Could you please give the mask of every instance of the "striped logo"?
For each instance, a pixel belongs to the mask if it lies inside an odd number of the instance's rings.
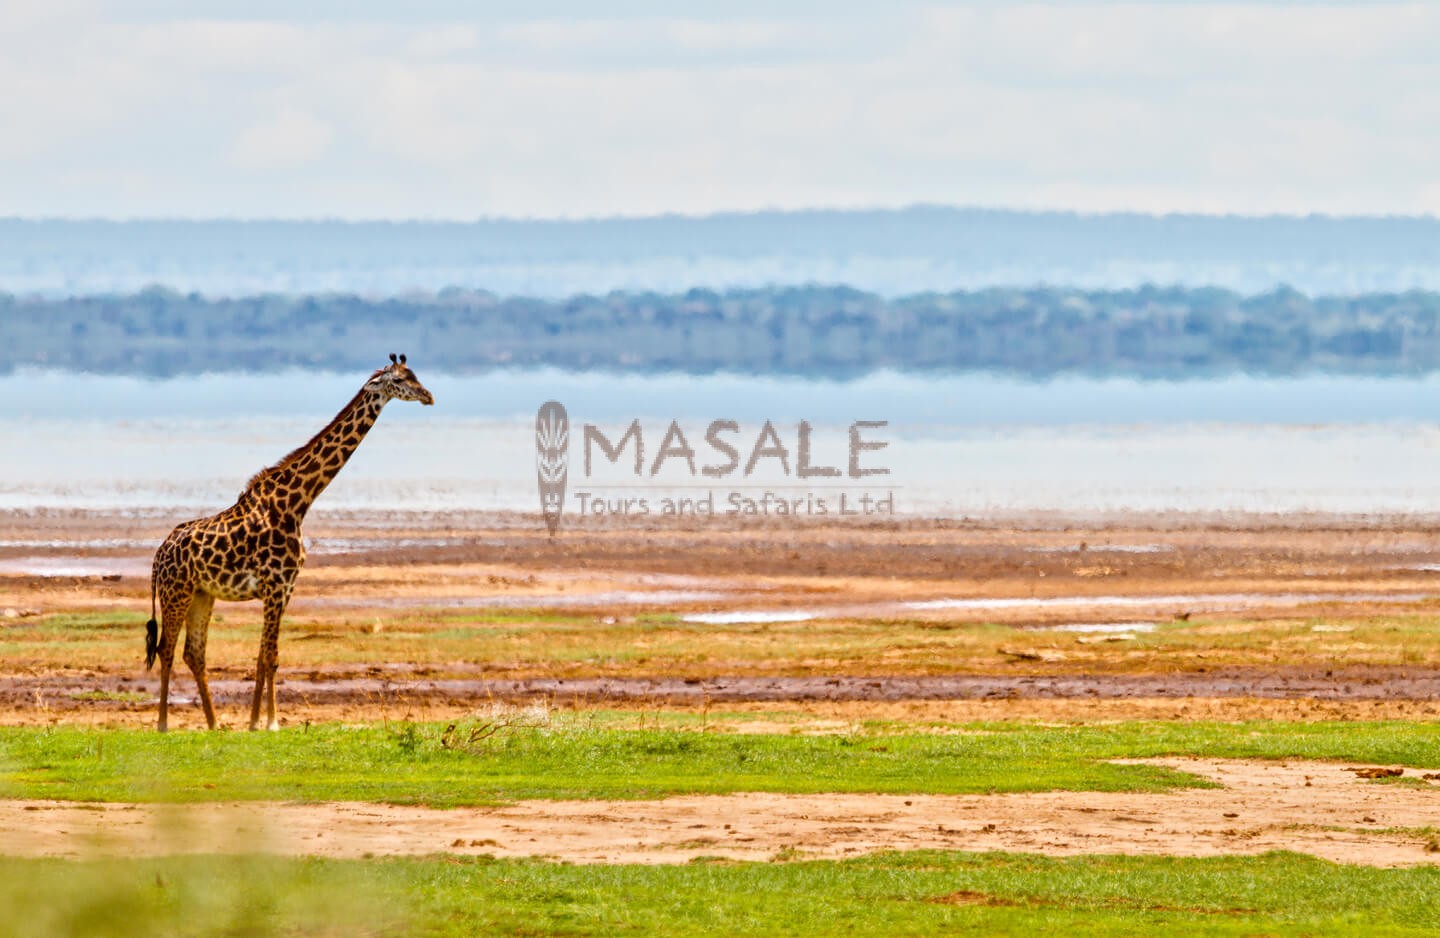
[[[569,420],[564,406],[557,401],[548,401],[539,408],[536,420],[536,466],[543,517],[551,535],[555,534],[558,528],[563,507],[568,471]]]

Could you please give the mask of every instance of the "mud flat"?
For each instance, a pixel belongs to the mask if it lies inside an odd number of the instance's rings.
[[[1070,713],[1101,713],[1099,701],[1136,702],[1163,713],[1168,701],[1208,701],[1208,712],[1249,713],[1233,701],[1275,702],[1277,713],[1298,714],[1294,701],[1367,715],[1428,715],[1440,697],[1440,524],[1414,518],[1134,516],[1079,521],[1048,515],[965,521],[649,523],[578,526],[551,539],[536,516],[517,514],[318,513],[306,529],[312,545],[282,641],[279,695],[291,719],[388,718],[399,712],[452,713],[489,700],[544,699],[563,706],[678,706],[948,702],[1005,713],[1041,713],[1027,702],[1071,702]],[[139,623],[149,614],[149,553],[176,520],[162,513],[11,512],[0,520],[0,722],[122,719],[149,710],[157,681],[139,665]],[[255,604],[220,604],[209,658],[215,692],[223,706],[245,703],[260,611]],[[188,696],[189,677],[182,667],[176,692]]]
[[[406,677],[411,668],[395,664],[386,677],[332,675],[277,681],[277,699],[285,704],[309,706],[352,706],[383,701],[468,706],[487,701],[518,702],[538,700],[569,706],[681,705],[783,702],[851,702],[926,701],[1223,698],[1332,701],[1440,701],[1440,670],[1363,668],[1323,671],[1304,669],[1228,669],[1213,673],[1168,674],[968,675],[838,677],[720,677],[709,679],[623,678],[561,679],[437,679]],[[55,712],[92,708],[108,693],[118,709],[133,709],[133,703],[113,700],[124,694],[141,697],[158,694],[158,679],[110,675],[49,673],[38,675],[11,675],[0,689],[0,709],[20,710],[38,705]],[[219,679],[209,683],[216,703],[247,704],[253,686],[250,680]],[[181,694],[181,704],[193,702]]]

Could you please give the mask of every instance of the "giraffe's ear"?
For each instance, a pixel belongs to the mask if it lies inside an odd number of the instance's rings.
[[[395,353],[391,353],[389,357],[392,363],[396,363],[397,357]]]
[[[406,364],[406,355],[402,353],[399,356],[399,363],[403,365]]]

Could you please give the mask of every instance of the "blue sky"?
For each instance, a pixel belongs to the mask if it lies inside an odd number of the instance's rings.
[[[529,2],[317,2],[185,3],[10,0],[0,13],[0,215],[53,217],[364,218],[586,217],[813,207],[884,207],[920,203],[1107,211],[1239,213],[1438,214],[1440,202],[1440,3],[792,3]]]

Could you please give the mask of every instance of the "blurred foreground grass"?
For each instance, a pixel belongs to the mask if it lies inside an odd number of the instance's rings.
[[[1031,855],[916,852],[878,855],[851,860],[742,863],[700,861],[682,866],[578,866],[540,861],[446,856],[360,861],[217,856],[95,861],[0,859],[0,936],[243,935],[698,935],[893,934],[1242,935],[1432,935],[1440,931],[1440,868],[1386,870],[1339,865],[1293,854],[1197,859],[1118,857],[1043,858]]]

